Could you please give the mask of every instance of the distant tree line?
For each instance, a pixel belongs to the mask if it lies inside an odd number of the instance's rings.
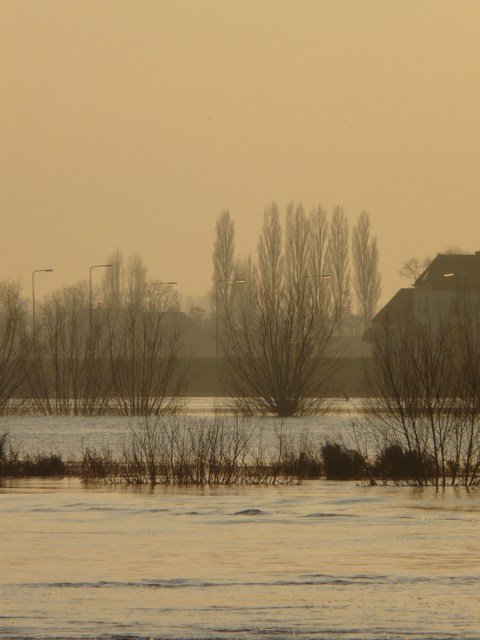
[[[127,262],[119,251],[109,257],[110,268],[106,269],[100,286],[94,288],[91,302],[89,284],[85,280],[53,292],[37,307],[35,326],[31,324],[26,302],[22,299],[19,283],[0,283],[0,412],[7,412],[19,409],[46,414],[103,414],[111,412],[132,415],[158,414],[175,412],[181,404],[180,397],[187,374],[188,357],[184,354],[179,327],[169,312],[178,308],[178,295],[171,285],[147,278],[147,269],[138,255],[132,256]],[[12,401],[21,385],[28,400]]]
[[[329,215],[319,204],[307,213],[302,204],[290,204],[283,217],[274,202],[266,207],[256,256],[239,257],[235,253],[235,223],[227,210],[217,220],[213,262],[213,284],[209,310],[196,305],[189,311],[192,320],[215,336],[217,355],[223,358],[225,387],[237,400],[237,409],[249,413],[272,413],[284,416],[319,412],[324,406],[325,388],[330,372],[325,361],[335,335],[344,335],[352,318],[352,302],[364,326],[375,311],[380,293],[377,241],[371,233],[369,215],[363,211],[350,232],[346,216],[339,206]],[[109,412],[130,415],[173,413],[179,408],[189,371],[189,358],[174,311],[179,309],[178,295],[172,284],[150,278],[139,254],[127,259],[118,251],[110,255],[99,286],[83,281],[58,289],[37,303],[34,324],[31,319],[29,303],[22,297],[18,282],[0,282],[0,413],[19,410],[49,414],[104,414]]]

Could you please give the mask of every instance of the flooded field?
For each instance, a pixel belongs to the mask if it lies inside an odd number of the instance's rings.
[[[348,482],[309,481],[301,485],[266,487],[172,488],[138,489],[104,485],[84,486],[77,480],[33,480],[3,481],[0,485],[0,637],[37,639],[126,638],[198,639],[303,638],[329,639],[480,638],[480,491],[450,490],[438,493],[432,488],[367,487]],[[3,418],[2,425],[27,448],[76,452],[81,441],[112,443],[128,425],[127,419],[45,418]],[[295,424],[320,433],[342,429],[342,415],[297,420]]]
[[[60,453],[65,457],[75,458],[80,456],[81,451],[86,448],[109,448],[114,452],[121,451],[124,438],[128,435],[131,428],[141,423],[143,419],[120,416],[38,416],[20,415],[18,416],[0,416],[0,432],[7,431],[16,447],[26,453],[37,452]],[[341,435],[348,438],[351,416],[355,414],[356,402],[350,402],[335,400],[328,415],[290,418],[281,421],[277,418],[262,418],[257,421],[267,433],[271,433],[282,424],[286,429],[295,432],[307,431],[315,438],[324,439]],[[186,412],[199,418],[213,416],[216,404],[221,410],[224,406],[225,399],[220,399],[217,404],[214,398],[191,398],[186,407]]]

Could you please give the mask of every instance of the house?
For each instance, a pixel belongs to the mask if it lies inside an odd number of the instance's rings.
[[[416,320],[424,323],[433,320],[441,320],[454,321],[458,304],[459,295],[472,294],[477,295],[480,290],[480,250],[474,254],[439,254],[417,279],[414,284],[414,307]]]
[[[459,297],[467,295],[477,297],[480,293],[480,250],[473,254],[439,254],[415,281],[411,288],[400,289],[393,297],[374,317],[371,322],[371,326],[363,335],[363,340],[370,340],[374,330],[388,319],[389,323],[393,326],[403,326],[413,321],[424,323],[441,322],[439,321],[456,322]]]

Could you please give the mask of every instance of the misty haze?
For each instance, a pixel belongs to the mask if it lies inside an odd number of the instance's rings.
[[[77,2],[0,0],[0,558],[0,637],[13,640],[282,639],[480,639],[480,258],[479,211],[480,5],[477,1],[285,0],[272,1],[110,0]]]

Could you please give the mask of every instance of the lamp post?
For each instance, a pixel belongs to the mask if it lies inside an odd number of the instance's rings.
[[[41,272],[53,272],[53,269],[50,268],[46,269],[37,269],[32,272],[32,333],[34,340],[35,338],[36,329],[35,322],[35,274]]]
[[[219,354],[219,289],[218,285],[227,283],[238,284],[243,284],[247,281],[244,279],[234,279],[233,281],[229,280],[216,280],[216,340],[216,357],[218,360]]]
[[[90,327],[90,335],[93,331],[93,313],[92,290],[92,270],[98,268],[109,268],[113,266],[113,264],[100,264],[98,265],[91,265],[89,272],[89,305]]]

